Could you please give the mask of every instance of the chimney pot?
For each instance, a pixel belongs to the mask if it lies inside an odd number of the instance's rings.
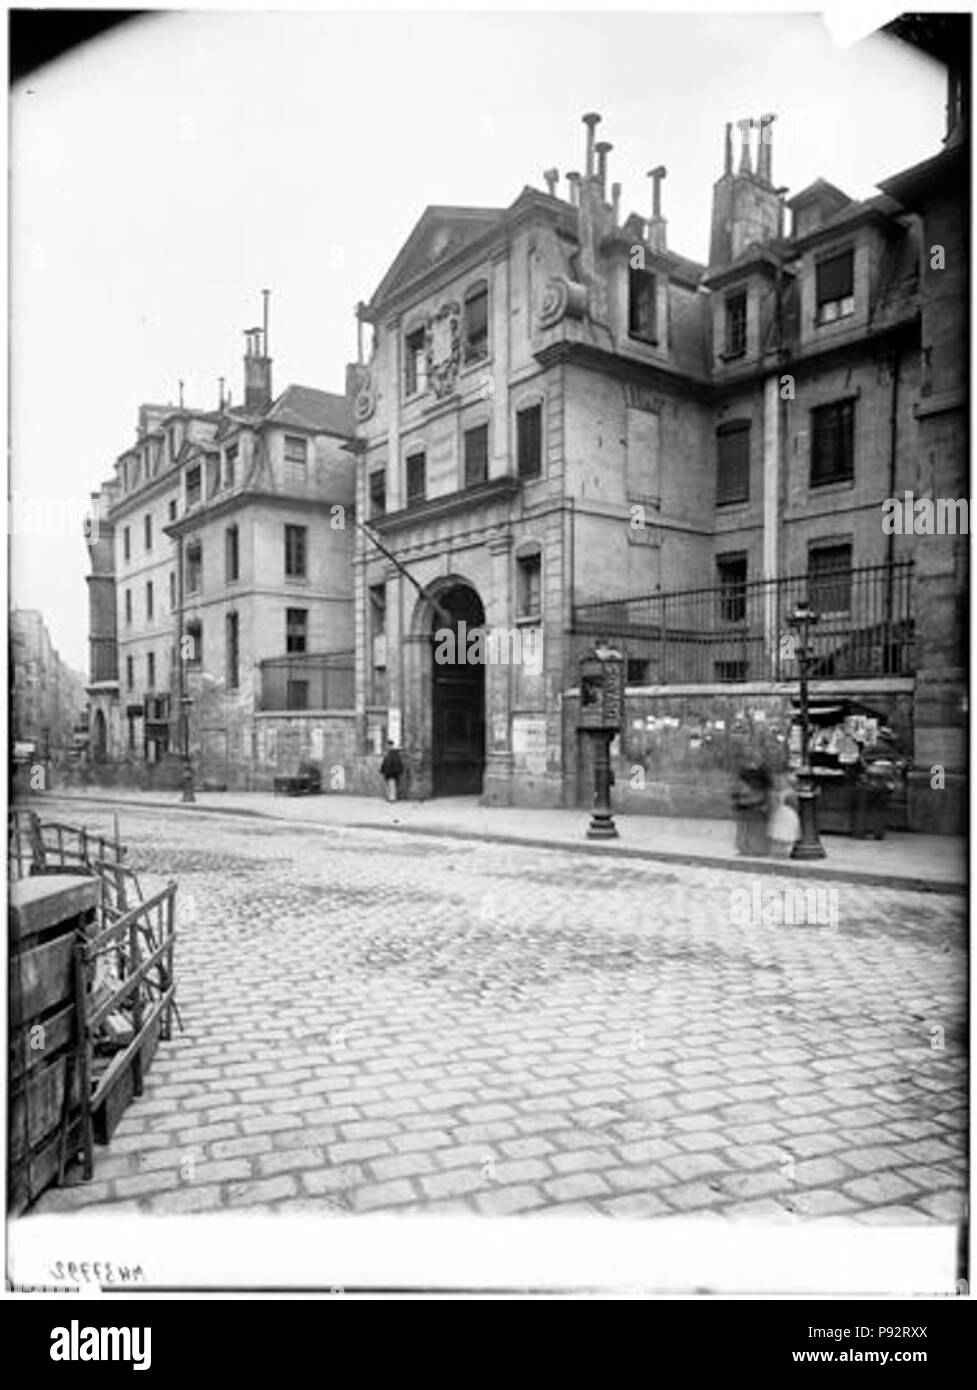
[[[741,135],[741,155],[739,171],[742,174],[752,174],[751,148],[751,133],[753,125],[753,118],[744,118],[737,122]]]
[[[724,170],[724,175],[732,175],[733,168],[732,122],[727,122],[725,126]]]
[[[613,222],[614,227],[617,228],[620,222],[620,202],[622,190],[622,186],[620,182],[613,182],[611,187]]]
[[[658,221],[661,217],[661,181],[667,176],[667,170],[664,165],[660,165],[648,171],[647,177],[651,178],[653,182],[653,209],[652,214],[653,220]]]
[[[556,167],[552,167],[544,171],[543,176],[546,183],[549,196],[556,196],[556,190],[559,179],[559,171]]]
[[[600,187],[602,200],[605,194],[607,170],[607,157],[613,148],[612,142],[601,141],[596,143],[595,148],[598,159],[597,175]]]
[[[567,174],[567,181],[569,185],[569,196],[571,204],[575,206],[579,206],[580,198],[580,186],[581,176],[579,172],[572,171]]]
[[[757,162],[757,177],[767,183],[772,183],[772,125],[776,117],[774,113],[766,113],[760,117]]]
[[[587,112],[582,119],[587,128],[585,173],[588,179],[594,175],[594,155],[595,127],[601,122],[601,116],[595,112]]]

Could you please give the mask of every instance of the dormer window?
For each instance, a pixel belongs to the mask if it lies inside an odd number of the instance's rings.
[[[238,444],[228,445],[225,450],[224,459],[224,484],[227,489],[234,489],[236,478],[236,468],[238,453]]]
[[[469,289],[465,297],[464,308],[464,359],[467,364],[485,359],[488,355],[488,285],[483,281]]]
[[[725,302],[725,358],[736,358],[745,354],[747,338],[747,295],[745,289],[727,295]]]
[[[657,343],[657,280],[654,273],[641,269],[631,268],[629,274],[629,335],[648,343]]]
[[[817,303],[816,322],[820,325],[833,322],[854,312],[853,282],[853,251],[849,249],[841,254],[835,254],[820,261],[816,267],[816,295]]]
[[[405,344],[404,383],[405,395],[409,398],[423,393],[426,388],[425,331],[423,327],[418,327],[406,335]]]

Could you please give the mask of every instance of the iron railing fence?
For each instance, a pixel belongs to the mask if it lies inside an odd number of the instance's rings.
[[[354,707],[354,654],[350,652],[293,655],[265,660],[260,663],[261,679],[261,707],[262,711],[347,710]]]
[[[786,621],[805,597],[820,619],[810,630],[811,676],[818,679],[912,675],[914,671],[913,562],[903,561],[892,564],[833,569],[769,580],[728,583],[712,587],[598,600],[574,606],[574,659],[599,636],[613,642],[628,659],[628,684],[675,684],[797,679],[796,634]]]

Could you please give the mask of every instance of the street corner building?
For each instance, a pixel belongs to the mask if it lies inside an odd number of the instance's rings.
[[[121,454],[97,498],[101,523],[90,541],[89,766],[98,776],[156,786],[178,786],[187,759],[203,785],[270,788],[278,771],[315,760],[337,763],[352,756],[353,607],[351,577],[354,478],[346,397],[294,384],[274,398],[266,325],[246,331],[243,400],[235,405],[220,384],[218,409],[142,405],[135,443]],[[322,714],[313,729],[303,715],[308,709]]]
[[[545,191],[525,187],[508,209],[429,206],[368,302],[359,304],[360,360],[348,369],[357,461],[355,696],[358,756],[377,759],[390,736],[405,749],[412,796],[476,793],[489,805],[587,805],[593,783],[587,741],[578,731],[579,658],[602,637],[623,651],[627,672],[626,723],[612,750],[620,809],[714,815],[727,805],[732,771],[775,748],[786,761],[796,714],[798,665],[787,620],[805,595],[818,614],[810,672],[818,700],[892,729],[911,769],[889,811],[894,825],[959,832],[965,813],[967,535],[887,535],[881,522],[886,497],[967,495],[967,290],[964,177],[968,161],[962,75],[950,64],[947,139],[931,160],[881,181],[879,195],[858,202],[822,177],[792,196],[774,180],[773,113],[732,121],[718,135],[708,266],[669,247],[664,189],[681,171],[651,170],[650,215],[624,215],[598,113],[584,115],[582,171],[544,173]],[[511,637],[529,627],[541,633],[543,661],[438,662],[436,633],[462,623]],[[943,769],[939,792],[930,785],[933,764]]]

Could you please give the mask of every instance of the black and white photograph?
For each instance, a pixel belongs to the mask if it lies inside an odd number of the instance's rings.
[[[840,5],[825,11],[261,9],[11,12],[8,49],[7,1290],[116,1295],[188,1290],[345,1296],[855,1299],[846,1326],[805,1326],[782,1360],[926,1361],[923,1302],[863,1320],[857,1299],[956,1300],[969,1295],[969,653],[971,14]],[[51,1360],[107,1359],[98,1331],[72,1322],[52,1332]],[[134,1329],[121,1359],[149,1358]]]

